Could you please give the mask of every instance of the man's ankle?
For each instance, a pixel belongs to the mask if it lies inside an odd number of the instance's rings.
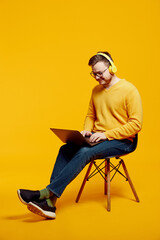
[[[53,194],[49,189],[45,188],[45,189],[40,190],[40,198],[38,199],[46,199],[50,198]]]

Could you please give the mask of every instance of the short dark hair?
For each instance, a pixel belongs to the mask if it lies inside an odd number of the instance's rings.
[[[102,61],[110,65],[111,65],[107,58],[103,57],[105,56],[99,55],[95,54],[97,55],[92,56],[89,60],[88,65],[90,66],[94,66],[97,62]],[[103,53],[109,56],[109,58],[113,61],[112,57],[111,57],[110,53],[109,53],[105,51],[101,51],[96,53]]]

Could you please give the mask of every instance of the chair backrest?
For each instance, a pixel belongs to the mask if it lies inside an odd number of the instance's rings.
[[[136,134],[134,139],[133,140],[133,151],[136,149],[138,141],[138,134]]]

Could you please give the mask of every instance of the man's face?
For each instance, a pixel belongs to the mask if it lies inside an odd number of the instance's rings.
[[[108,66],[107,64],[101,61],[99,62],[98,62],[93,66],[92,67],[92,71],[94,74],[95,79],[100,83],[98,84],[104,85],[102,86],[107,87],[110,82],[112,78],[112,76],[109,71]]]

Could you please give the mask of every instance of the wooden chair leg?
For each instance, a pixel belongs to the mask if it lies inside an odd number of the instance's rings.
[[[105,175],[104,188],[104,194],[107,195],[107,159],[105,159]]]
[[[107,159],[107,210],[110,211],[111,209],[110,193],[110,159]]]
[[[85,176],[80,189],[76,199],[76,202],[78,202],[82,193],[84,187],[88,177],[93,164],[93,161],[91,161],[88,168]]]
[[[128,172],[125,164],[123,160],[121,160],[122,165],[127,178],[133,193],[135,197],[137,202],[141,202],[140,201],[137,194],[132,182]]]

